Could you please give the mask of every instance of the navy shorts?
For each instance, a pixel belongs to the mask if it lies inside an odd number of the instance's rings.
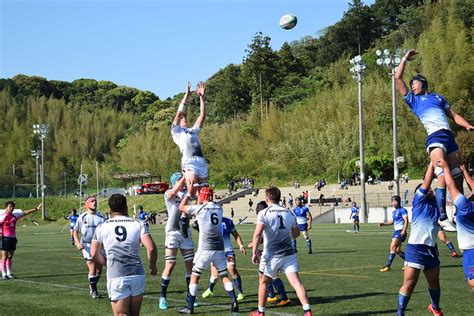
[[[434,148],[440,148],[448,154],[450,154],[459,150],[459,148],[456,142],[453,134],[451,131],[443,129],[435,132],[427,136],[425,146],[426,144],[426,149],[429,154]]]
[[[7,251],[14,251],[16,250],[17,238],[15,237],[2,237],[2,250]]]
[[[405,265],[410,267],[422,270],[428,269],[432,269],[438,267],[440,263],[438,256],[437,248],[425,245],[415,244],[407,244],[405,251]]]
[[[465,276],[467,280],[471,280],[474,279],[474,249],[468,249],[463,251],[463,258],[462,260],[463,262],[463,268]]]
[[[355,221],[359,222],[359,216],[354,216],[353,215],[352,220]]]
[[[404,233],[406,234],[402,236],[401,234],[401,230],[395,230],[392,236],[392,238],[396,238],[401,240],[401,242],[404,242],[406,239],[406,235],[408,234]]]
[[[297,224],[298,227],[300,231],[307,231],[308,229],[308,225],[307,223],[305,224]]]
[[[232,249],[231,251],[226,251],[225,253],[226,257],[231,257],[235,258],[235,253]]]

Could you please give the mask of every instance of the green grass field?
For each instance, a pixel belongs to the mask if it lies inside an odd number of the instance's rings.
[[[391,227],[378,228],[374,225],[362,224],[360,234],[347,233],[351,225],[320,224],[315,226],[311,232],[313,243],[314,255],[307,255],[304,239],[300,237],[298,241],[300,273],[308,293],[313,311],[319,315],[379,315],[396,313],[397,294],[402,282],[402,260],[397,257],[394,262],[392,271],[385,273],[378,272],[386,260],[391,233]],[[13,262],[13,274],[17,276],[16,280],[0,281],[0,315],[102,315],[111,314],[111,308],[106,295],[106,274],[98,283],[103,299],[93,300],[88,296],[87,271],[80,252],[70,244],[68,228],[63,230],[65,222],[36,226],[30,224],[25,226],[19,221],[18,234],[19,243]],[[441,305],[446,315],[472,315],[474,298],[472,293],[468,291],[462,272],[462,259],[454,259],[445,245],[440,245],[442,299]],[[157,308],[160,289],[160,279],[164,261],[164,236],[163,225],[151,227],[153,237],[159,249],[158,277],[147,276],[147,287],[142,309],[142,315],[177,314],[178,309],[184,307],[185,287],[182,258],[178,257],[177,268],[174,272],[168,294],[170,309],[164,313]],[[250,263],[250,256],[238,255],[238,264],[247,298],[240,304],[241,314],[245,315],[257,306],[257,268]],[[228,315],[229,302],[222,285],[218,284],[212,298],[206,300],[200,299],[201,306],[195,309],[196,314]],[[409,304],[407,315],[428,315],[426,308],[430,301],[427,292],[427,284],[422,275]],[[287,281],[285,283],[293,304],[283,308],[267,308],[267,315],[298,315],[303,313],[297,298]],[[249,242],[253,231],[253,225],[237,226],[245,244]],[[202,293],[207,285],[208,273],[200,281],[199,293]],[[448,238],[457,246],[455,234],[449,234]]]

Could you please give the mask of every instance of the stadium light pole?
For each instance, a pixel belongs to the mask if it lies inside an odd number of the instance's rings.
[[[33,126],[34,134],[38,134],[41,142],[41,174],[40,179],[41,185],[41,189],[42,211],[42,219],[45,220],[47,215],[46,214],[45,195],[44,191],[45,187],[44,180],[44,141],[49,131],[49,125],[45,124],[34,124]]]
[[[394,187],[396,195],[400,196],[400,189],[399,180],[400,182],[399,170],[398,143],[397,120],[396,92],[395,81],[395,73],[397,66],[401,63],[401,58],[400,56],[402,52],[401,48],[397,48],[394,53],[389,50],[390,49],[378,50],[375,52],[378,57],[376,65],[389,67],[391,70],[390,76],[392,81],[392,118],[393,140],[393,144],[394,182]]]
[[[35,158],[36,164],[36,198],[39,198],[39,161],[40,153],[36,150],[31,150],[31,156]]]
[[[364,151],[364,141],[363,118],[362,95],[362,84],[366,67],[367,66],[363,63],[361,55],[358,55],[353,58],[350,61],[351,66],[350,70],[353,75],[353,79],[358,82],[358,99],[359,121],[359,142],[360,158],[359,164],[360,170],[361,188],[362,212],[364,216],[364,223],[367,219],[367,206],[365,186],[365,174]]]

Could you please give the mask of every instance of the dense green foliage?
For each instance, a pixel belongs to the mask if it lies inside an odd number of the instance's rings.
[[[473,1],[465,0],[446,1],[380,0],[368,7],[359,0],[354,0],[340,21],[324,30],[318,38],[307,36],[300,40],[285,44],[277,51],[271,48],[271,38],[257,32],[247,47],[241,64],[225,66],[209,78],[206,98],[208,114],[201,137],[212,180],[221,185],[234,177],[249,176],[256,177],[259,184],[313,181],[323,177],[334,180],[338,175],[347,176],[356,168],[354,162],[358,156],[358,122],[357,85],[350,77],[348,59],[360,51],[368,66],[363,88],[367,167],[368,174],[390,178],[392,172],[392,113],[389,71],[376,65],[375,49],[379,47],[417,48],[421,53],[406,69],[406,79],[419,72],[427,76],[432,90],[445,96],[454,110],[474,123],[474,108],[472,102],[474,75],[472,32]],[[112,82],[81,79],[71,83],[18,75],[11,79],[0,79],[0,113],[6,113],[6,118],[0,125],[3,163],[0,167],[0,184],[4,190],[12,184],[11,168],[15,163],[17,183],[33,183],[35,163],[29,152],[39,143],[31,133],[32,123],[47,123],[52,126],[46,142],[45,166],[48,188],[57,190],[63,187],[64,177],[69,188],[74,187],[81,161],[90,177],[95,173],[95,160],[101,164],[101,185],[110,186],[112,171],[148,171],[165,177],[179,168],[179,151],[170,136],[170,123],[182,94],[162,101],[154,93],[116,85]],[[399,154],[406,158],[401,170],[419,174],[427,162],[424,146],[425,131],[398,95]],[[466,161],[474,163],[474,142],[472,134],[452,125]],[[197,99],[194,95],[189,108],[191,122],[198,112]]]

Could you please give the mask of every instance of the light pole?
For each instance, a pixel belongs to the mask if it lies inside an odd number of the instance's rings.
[[[364,218],[364,223],[367,219],[367,205],[366,201],[365,180],[365,174],[364,151],[364,140],[363,119],[362,96],[362,84],[366,67],[362,60],[362,56],[358,55],[353,58],[350,61],[351,66],[350,70],[353,74],[353,79],[358,82],[358,92],[359,126],[359,139],[360,161],[360,169],[361,189],[362,211]]]
[[[386,66],[391,68],[390,76],[392,81],[392,117],[393,125],[392,123],[393,135],[393,150],[394,172],[394,187],[396,195],[400,196],[399,175],[399,170],[398,165],[399,161],[398,154],[398,144],[397,121],[396,92],[395,81],[394,75],[397,67],[401,61],[401,57],[400,56],[402,52],[398,47],[392,54],[389,49],[379,50],[376,51],[376,55],[378,56],[377,63],[380,66]]]
[[[34,134],[38,134],[41,142],[41,170],[40,168],[41,174],[40,180],[41,184],[41,188],[42,210],[42,219],[45,220],[46,218],[46,213],[45,196],[44,191],[45,187],[44,180],[44,141],[49,131],[49,125],[45,124],[34,124],[33,126]]]
[[[40,153],[36,150],[31,150],[31,156],[35,158],[36,164],[36,198],[40,197],[39,196],[39,161]]]

